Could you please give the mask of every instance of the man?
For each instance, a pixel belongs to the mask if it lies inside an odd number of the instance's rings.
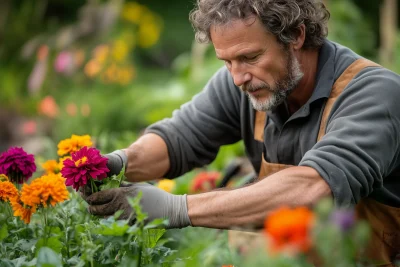
[[[220,146],[244,140],[247,154],[260,177],[260,181],[240,189],[211,192],[193,195],[175,196],[143,183],[135,184],[94,194],[87,198],[91,214],[107,216],[122,208],[126,218],[131,212],[125,196],[135,196],[139,191],[143,191],[142,206],[151,218],[164,217],[170,219],[169,228],[181,228],[189,225],[224,229],[240,226],[261,226],[264,219],[270,211],[282,205],[296,206],[303,205],[311,206],[322,198],[332,196],[338,206],[357,205],[357,216],[369,220],[374,231],[375,258],[389,263],[399,251],[400,179],[395,175],[399,166],[400,114],[396,99],[400,99],[400,77],[390,71],[362,58],[347,48],[326,40],[329,14],[321,2],[313,0],[199,0],[196,8],[191,14],[191,20],[196,31],[196,38],[203,42],[212,41],[217,57],[227,65],[213,76],[203,91],[174,113],[173,117],[151,125],[143,136],[126,149],[109,154],[109,167],[116,173],[126,164],[126,176],[131,183],[164,177],[175,178],[196,167],[210,163],[216,156]]]

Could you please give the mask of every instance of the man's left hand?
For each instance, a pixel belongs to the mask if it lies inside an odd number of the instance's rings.
[[[130,224],[135,221],[135,216],[132,209],[127,200],[128,197],[136,197],[139,192],[142,191],[142,196],[140,202],[143,212],[148,213],[147,223],[157,218],[162,218],[170,220],[166,228],[182,228],[191,225],[187,209],[186,195],[173,195],[147,183],[135,183],[133,184],[125,184],[121,187],[102,191],[95,193],[86,198],[86,202],[90,205],[88,209],[91,214],[99,216],[111,216],[119,210],[124,211],[118,219],[127,219],[131,216]]]

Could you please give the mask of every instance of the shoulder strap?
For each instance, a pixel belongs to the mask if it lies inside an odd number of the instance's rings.
[[[360,58],[353,62],[341,75],[334,84],[330,95],[325,106],[321,120],[320,127],[317,140],[318,141],[325,135],[326,131],[327,122],[333,105],[338,97],[354,77],[362,70],[367,67],[371,67],[380,66],[378,64],[364,58]]]

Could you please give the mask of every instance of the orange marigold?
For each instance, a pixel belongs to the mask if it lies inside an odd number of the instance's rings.
[[[34,180],[28,185],[24,185],[21,191],[21,200],[26,206],[33,207],[37,207],[41,206],[47,207],[49,204],[53,206],[58,203],[66,200],[69,198],[68,191],[66,187],[64,178],[57,174],[48,174]]]
[[[287,207],[282,207],[270,214],[266,219],[264,225],[265,227],[264,232],[271,241],[270,248],[272,252],[277,252],[288,251],[296,253],[301,252],[307,252],[311,246],[311,242],[310,231],[314,221],[314,214],[307,207],[300,207],[292,209]]]
[[[31,217],[36,211],[36,206],[32,207],[25,207],[19,197],[12,199],[10,202],[14,212],[14,216],[19,217],[27,224],[29,224],[31,219]]]
[[[89,147],[93,144],[89,135],[77,136],[79,135],[72,135],[71,138],[60,141],[58,145],[58,155],[61,156],[70,155],[71,153],[76,151],[80,149],[85,146]]]
[[[56,174],[60,172],[59,165],[59,163],[55,160],[49,160],[42,164],[42,168],[47,172],[45,173],[54,173]]]
[[[8,181],[0,181],[0,201],[10,201],[15,198],[18,197],[18,191],[14,184]]]

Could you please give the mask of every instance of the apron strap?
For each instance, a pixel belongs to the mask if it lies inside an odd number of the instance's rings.
[[[332,90],[328,99],[325,106],[321,120],[320,127],[317,139],[317,143],[324,136],[326,132],[326,128],[329,116],[333,106],[337,98],[347,86],[354,77],[363,69],[367,67],[376,67],[380,65],[364,58],[360,58],[353,62],[341,75],[336,81],[333,86]]]

